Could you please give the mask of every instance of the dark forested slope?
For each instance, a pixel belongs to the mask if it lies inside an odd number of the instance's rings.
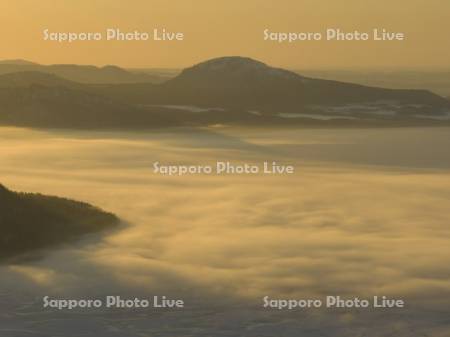
[[[31,253],[38,250],[69,242],[89,233],[93,233],[114,227],[119,221],[115,215],[103,211],[86,203],[74,201],[63,198],[46,196],[39,194],[19,193],[11,191],[0,184],[0,261],[9,258]]]

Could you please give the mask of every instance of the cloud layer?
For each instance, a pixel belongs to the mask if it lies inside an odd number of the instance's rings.
[[[431,158],[428,149],[416,150],[416,162],[428,165],[410,165],[408,142],[420,130],[334,131],[275,131],[245,132],[241,130],[191,131],[131,135],[102,133],[69,134],[36,132],[16,129],[4,129],[0,138],[1,182],[14,189],[54,194],[87,201],[115,213],[128,223],[122,230],[110,233],[95,243],[64,248],[47,254],[45,259],[24,265],[3,267],[0,287],[13,284],[18,293],[22,287],[36,294],[47,292],[58,294],[94,295],[109,291],[148,294],[161,293],[184,297],[204,303],[237,303],[250,308],[266,295],[276,298],[310,298],[336,294],[346,297],[384,295],[407,300],[407,314],[424,318],[424,311],[436,312],[420,323],[422,328],[434,332],[429,336],[444,336],[446,329],[438,319],[447,312],[450,295],[450,273],[447,267],[450,258],[449,227],[450,174],[446,168],[431,165],[440,158]],[[291,176],[200,176],[166,177],[152,174],[152,162],[207,164],[216,160],[259,163],[265,160],[294,164],[297,172]],[[340,144],[346,145],[338,151],[351,151],[340,156],[322,156],[313,148],[335,148]],[[346,316],[331,315],[333,322],[356,327],[353,311]],[[428,130],[426,142],[449,140],[440,130]],[[388,324],[404,324],[397,336],[406,336],[413,323],[402,319]],[[373,312],[360,315],[371,324],[383,318]],[[364,156],[353,153],[352,138]],[[395,141],[395,155],[384,139]],[[335,327],[327,332],[346,333]],[[315,157],[303,155],[309,151],[315,153]],[[313,325],[330,321],[318,319]],[[370,164],[368,158],[379,162]]]

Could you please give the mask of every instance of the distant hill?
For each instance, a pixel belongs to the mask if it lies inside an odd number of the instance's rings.
[[[324,126],[343,125],[384,125],[450,125],[450,101],[427,90],[389,89],[306,77],[287,70],[272,67],[258,61],[243,57],[222,57],[197,64],[182,71],[178,76],[159,84],[151,83],[89,84],[69,80],[52,74],[32,71],[11,73],[0,75],[0,124],[37,127],[104,128],[137,129],[172,126],[201,126],[215,124],[262,125],[320,125]]]
[[[344,107],[351,104],[360,104],[383,105],[390,101],[392,106],[397,105],[397,110],[422,106],[437,109],[448,108],[448,102],[441,97],[425,90],[407,90],[378,88],[341,82],[308,78],[286,70],[271,67],[261,62],[242,57],[225,57],[207,61],[183,70],[180,75],[160,85],[145,84],[123,85],[104,87],[103,92],[119,97],[129,102],[154,104],[189,105],[254,110],[268,114],[279,113],[298,113],[317,106],[328,107]]]
[[[49,127],[95,129],[110,128],[148,128],[168,126],[172,126],[176,124],[175,118],[169,114],[164,114],[165,110],[160,108],[149,109],[121,102],[113,97],[107,97],[93,92],[90,86],[66,80],[50,74],[35,72],[21,72],[0,75],[0,124],[30,127]]]
[[[209,104],[215,106],[225,106],[259,110],[269,113],[284,112],[299,112],[299,108],[310,105],[333,106],[367,103],[373,103],[381,101],[395,101],[399,104],[415,105],[420,104],[438,107],[446,106],[446,102],[440,97],[425,90],[397,90],[372,87],[328,80],[322,80],[304,77],[293,72],[268,66],[263,63],[248,58],[236,57],[225,57],[204,62],[184,70],[180,75],[164,84],[162,92],[166,91],[171,100],[177,99],[180,104]]]
[[[430,70],[424,69],[420,70],[390,69],[379,69],[377,70],[298,70],[297,72],[305,76],[322,79],[335,80],[352,83],[356,83],[368,86],[374,86],[386,88],[401,89],[426,89],[444,97],[450,95],[450,69]]]
[[[110,65],[109,66],[99,67],[88,65],[75,65],[69,64],[47,65],[42,65],[22,60],[9,60],[4,61],[0,61],[0,75],[9,73],[31,71],[40,72],[55,75],[64,79],[77,82],[89,84],[103,84],[108,83],[112,84],[125,83],[160,83],[166,78],[163,76],[149,74],[142,72],[132,71],[128,71],[119,67]]]
[[[86,88],[84,85],[68,80],[64,79],[52,74],[45,73],[33,71],[26,71],[24,72],[20,72],[8,73],[0,76],[0,88],[25,88],[34,85],[47,86],[51,87],[60,86],[64,86],[70,88],[75,88],[79,89]]]
[[[38,63],[36,63],[21,59],[14,59],[10,60],[0,60],[0,65],[4,64],[7,65],[19,65],[23,66],[24,65],[29,66],[34,65],[38,65]]]
[[[76,240],[86,234],[93,233],[112,228],[118,224],[119,220],[115,215],[103,211],[89,204],[62,198],[46,196],[39,194],[21,193],[13,192],[0,184],[0,263],[7,259],[22,256],[32,257],[38,250],[56,246]]]

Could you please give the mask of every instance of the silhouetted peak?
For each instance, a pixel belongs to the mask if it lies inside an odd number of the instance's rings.
[[[115,65],[107,65],[105,66],[104,66],[100,69],[107,71],[111,71],[127,73],[127,71],[126,70]]]
[[[0,60],[0,64],[15,65],[38,65],[38,63],[36,63],[29,61],[21,59],[11,59],[9,60]]]
[[[286,79],[298,79],[302,77],[297,74],[283,69],[271,67],[264,63],[247,57],[233,56],[228,57],[222,57],[213,59],[200,63],[189,68],[184,69],[177,79],[179,80],[194,79],[214,79],[218,80],[223,79],[243,80],[245,81],[250,79],[255,80]]]
[[[233,56],[225,57],[216,58],[202,62],[198,64],[190,68],[192,69],[214,71],[234,70],[235,71],[252,69],[265,70],[271,68],[262,62],[247,57]]]

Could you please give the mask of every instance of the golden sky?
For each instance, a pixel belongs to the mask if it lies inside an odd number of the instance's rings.
[[[446,0],[233,0],[131,0],[127,1],[109,0],[0,0],[0,59],[22,58],[41,63],[115,64],[127,67],[183,67],[210,58],[228,55],[239,55],[252,57],[277,66],[305,69],[336,68],[449,68],[450,50],[449,38],[450,28],[450,1]],[[63,43],[43,41],[43,32],[45,28],[55,32],[101,32],[110,27],[116,27],[124,31],[130,30],[151,31],[155,28],[184,32],[185,40],[181,42],[131,41],[106,41]],[[263,32],[267,27],[270,31],[289,32],[322,32],[328,28],[339,28],[345,31],[370,31],[377,28],[406,33],[406,41],[348,41],[344,42],[326,41],[300,42],[289,44],[263,41]]]

